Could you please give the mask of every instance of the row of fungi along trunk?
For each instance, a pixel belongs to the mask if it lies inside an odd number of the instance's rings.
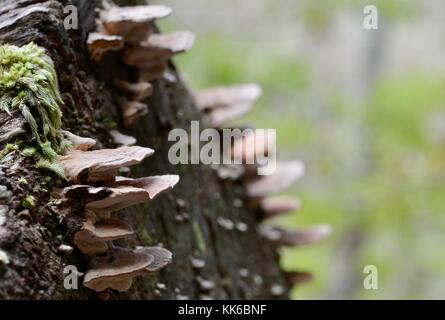
[[[117,211],[137,204],[149,202],[159,194],[171,190],[181,178],[175,175],[151,176],[140,178],[119,177],[119,170],[139,164],[155,152],[151,149],[137,146],[137,139],[115,129],[110,131],[110,136],[120,148],[95,150],[94,139],[80,137],[59,127],[55,130],[58,138],[70,142],[59,153],[54,165],[61,169],[70,184],[60,191],[62,201],[59,205],[59,213],[66,220],[74,219],[80,222],[72,237],[72,244],[88,259],[88,267],[83,280],[84,286],[98,292],[110,289],[121,291],[129,290],[135,277],[150,274],[168,266],[172,259],[172,253],[165,247],[137,247],[133,249],[118,248],[112,242],[135,235],[130,224],[114,215]],[[107,55],[116,55],[127,66],[133,69],[136,77],[116,79],[110,85],[115,89],[124,126],[129,130],[138,119],[148,112],[147,98],[153,95],[155,81],[160,78],[171,79],[176,76],[169,71],[169,61],[174,55],[190,50],[196,37],[186,30],[162,35],[154,26],[154,22],[171,14],[172,10],[168,7],[147,5],[130,7],[119,7],[110,2],[104,2],[97,14],[97,29],[87,35],[86,44],[92,61],[100,62]],[[299,161],[277,162],[276,172],[268,176],[257,176],[258,163],[240,166],[218,165],[213,167],[218,177],[223,180],[229,179],[243,185],[252,210],[256,213],[260,221],[300,209],[299,200],[289,197],[276,197],[271,195],[287,190],[304,175],[304,165]],[[207,124],[220,130],[250,111],[263,90],[256,84],[244,84],[200,90],[192,92],[197,107]],[[324,225],[301,230],[291,230],[267,226],[259,228],[260,235],[277,247],[307,245],[323,240],[330,232],[330,228]],[[266,145],[259,143],[266,138],[253,133],[234,142],[231,149],[232,157],[241,160],[250,159],[273,152],[270,140]],[[286,277],[291,285],[310,280],[312,274],[305,272],[287,272]],[[12,117],[21,121],[14,132],[14,137],[25,133],[24,124],[31,125],[29,117]],[[278,297],[283,294],[283,287],[273,287],[270,295]],[[63,245],[58,248],[62,252],[72,252],[71,246]],[[207,288],[211,285],[201,278],[200,285]],[[15,127],[9,121],[8,128]]]

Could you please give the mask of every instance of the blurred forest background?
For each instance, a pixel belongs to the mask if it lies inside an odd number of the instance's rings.
[[[315,273],[314,281],[292,290],[295,299],[430,299],[445,298],[445,75],[445,0],[383,0],[379,1],[335,0],[153,0],[149,2],[173,7],[175,15],[160,24],[163,31],[186,29],[197,33],[197,42],[191,52],[175,60],[191,88],[204,88],[216,85],[252,82],[261,84],[265,93],[254,111],[239,123],[255,124],[258,128],[277,128],[279,157],[292,159],[298,157],[306,162],[307,175],[292,192],[303,201],[302,211],[279,219],[275,223],[298,227],[325,222],[333,225],[334,233],[330,239],[314,247],[283,250],[281,263],[286,270],[309,270]],[[368,31],[363,28],[363,9],[366,4],[376,4],[379,10],[379,30]],[[379,272],[379,290],[365,290],[363,286],[363,268],[367,265],[376,265]]]

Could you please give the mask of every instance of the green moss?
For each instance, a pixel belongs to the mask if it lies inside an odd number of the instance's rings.
[[[37,151],[36,150],[35,148],[29,147],[28,148],[24,148],[21,153],[24,157],[31,158],[35,156]]]
[[[10,153],[18,150],[19,149],[18,145],[14,144],[10,144],[8,143],[0,153],[0,159],[3,158]]]
[[[25,209],[29,209],[34,208],[36,204],[36,200],[34,196],[30,195],[27,195],[22,201],[22,205]]]
[[[57,76],[51,59],[43,49],[31,43],[22,47],[7,45],[0,46],[0,111],[9,113],[16,109],[20,110],[30,129],[31,133],[30,145],[36,149],[40,156],[50,161],[54,160],[58,153],[63,152],[67,145],[60,131],[62,114],[59,106],[63,104],[58,88]],[[29,145],[25,154],[30,154]]]
[[[66,179],[65,173],[62,167],[56,163],[54,162],[49,161],[45,159],[41,159],[37,162],[36,166],[38,169],[50,172],[63,179]]]
[[[147,231],[147,230],[144,229],[141,233],[140,237],[141,241],[145,246],[149,246],[153,245],[153,241],[151,237],[149,235]]]

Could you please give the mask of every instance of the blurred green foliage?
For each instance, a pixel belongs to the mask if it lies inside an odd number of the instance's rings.
[[[238,123],[254,124],[259,128],[277,128],[279,158],[301,157],[307,162],[308,172],[302,183],[289,193],[302,198],[303,206],[301,212],[290,214],[270,222],[297,228],[320,223],[330,223],[335,232],[329,240],[313,247],[282,249],[282,266],[287,270],[312,271],[315,275],[314,281],[295,289],[293,298],[322,298],[342,297],[341,292],[345,291],[347,297],[368,299],[403,298],[436,298],[444,293],[441,285],[445,280],[445,258],[439,245],[445,242],[445,214],[445,108],[445,78],[443,74],[413,71],[395,75],[390,78],[377,79],[364,103],[353,102],[341,91],[333,92],[321,115],[306,106],[305,95],[311,83],[312,66],[300,58],[273,51],[265,42],[238,42],[221,34],[208,34],[199,38],[191,53],[175,58],[183,74],[193,88],[248,82],[260,83],[265,91],[254,111]],[[363,9],[363,1],[341,0],[307,0],[304,12],[310,24],[323,25],[333,10],[346,8]],[[417,9],[415,1],[402,0],[365,1],[369,4],[376,3],[385,19],[392,22],[411,17]],[[362,283],[364,277],[363,268],[368,264],[377,266],[379,271],[379,290],[364,290]],[[361,141],[360,150],[346,147],[346,141],[357,134],[357,126]],[[350,165],[359,163],[358,170]]]
[[[379,11],[379,18],[389,22],[393,22],[414,17],[418,10],[418,3],[414,0],[302,0],[303,6],[303,12],[302,16],[303,20],[308,27],[314,31],[319,32],[324,32],[328,29],[333,13],[343,9],[358,10],[363,10],[364,6],[369,5],[375,5]]]

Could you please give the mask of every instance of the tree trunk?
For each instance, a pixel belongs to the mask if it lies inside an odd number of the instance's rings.
[[[106,295],[83,288],[80,280],[78,290],[65,290],[63,269],[67,265],[75,265],[81,273],[85,273],[88,261],[77,249],[70,254],[62,254],[56,249],[62,244],[70,244],[71,221],[64,221],[51,201],[57,198],[55,191],[61,187],[46,179],[30,160],[17,154],[0,166],[0,248],[7,256],[0,264],[0,299],[89,299],[100,298],[123,299],[177,299],[181,298],[248,299],[287,298],[289,287],[278,265],[276,249],[269,243],[261,239],[257,232],[259,222],[254,211],[250,209],[243,185],[238,181],[222,181],[210,167],[202,165],[170,165],[167,156],[170,144],[167,140],[168,132],[174,128],[189,128],[191,120],[200,120],[200,116],[186,87],[177,74],[173,64],[169,64],[170,71],[177,76],[175,81],[160,79],[153,82],[154,94],[146,102],[149,106],[149,114],[139,119],[130,129],[123,129],[119,106],[111,83],[113,78],[132,79],[135,71],[123,65],[117,56],[107,55],[100,64],[91,61],[85,43],[87,34],[95,29],[95,11],[101,1],[89,0],[57,1],[8,0],[0,4],[0,43],[20,46],[33,42],[47,50],[55,64],[63,100],[63,128],[81,136],[92,137],[98,141],[97,148],[116,148],[108,131],[115,126],[122,132],[137,138],[137,145],[153,148],[156,154],[131,170],[131,177],[165,174],[178,174],[181,180],[173,191],[159,197],[147,206],[139,205],[120,213],[134,227],[135,235],[131,241],[119,241],[120,246],[133,248],[138,245],[161,245],[173,252],[173,262],[164,270],[149,277],[139,277],[128,292],[109,291]],[[64,29],[64,6],[74,4],[79,10],[79,30]],[[220,217],[247,224],[248,231],[223,229],[218,222]],[[0,133],[16,130],[17,124],[11,125],[11,119],[2,114],[0,118]],[[37,205],[29,210],[23,207],[23,198],[31,193],[37,200]],[[205,268],[193,268],[192,259],[205,260]],[[282,295],[270,291],[275,285],[284,288]],[[213,282],[215,287],[203,285],[206,280]],[[120,4],[133,4],[137,1],[119,1]]]

